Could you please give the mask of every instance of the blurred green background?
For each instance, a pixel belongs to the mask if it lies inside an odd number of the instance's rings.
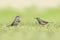
[[[60,0],[0,0],[0,40],[60,40]],[[35,18],[38,17],[49,22],[53,22],[54,23],[49,23],[44,27],[43,27],[37,23],[37,20],[33,18]],[[13,26],[6,27],[8,26],[6,25],[10,25],[12,23],[16,16],[20,16],[21,17],[21,21],[17,27]]]
[[[0,9],[0,40],[60,40],[60,7],[54,8],[46,8],[46,10],[41,12],[39,9],[38,11],[36,6],[31,6],[31,7],[23,9],[23,10],[16,11],[18,10],[16,10],[11,7],[7,7],[3,9]],[[37,23],[37,21],[33,18],[35,18],[38,17],[47,21],[55,22],[53,23],[49,23],[49,27],[47,24],[46,27],[43,27]],[[9,26],[11,27],[7,27],[7,25],[11,24],[14,19],[18,14],[21,18],[21,21],[19,25],[17,27],[11,26],[13,27]]]

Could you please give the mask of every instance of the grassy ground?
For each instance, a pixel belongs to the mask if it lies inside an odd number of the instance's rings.
[[[30,8],[25,8],[27,9],[17,11],[11,8],[5,8],[0,10],[0,40],[60,40],[60,18],[59,20],[60,16],[60,8],[59,7],[57,8],[49,8],[44,12],[39,11],[38,9],[38,12],[36,7],[32,7]],[[5,27],[10,24],[11,24],[15,17],[16,16],[19,15],[21,18],[21,23],[16,27],[12,26],[14,27]],[[54,23],[50,23],[48,24],[44,27],[43,27],[37,23],[37,21],[33,18],[37,18],[35,17],[39,17],[45,20],[53,22]]]

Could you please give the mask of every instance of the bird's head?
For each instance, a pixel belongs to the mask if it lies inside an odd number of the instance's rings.
[[[21,16],[17,16],[15,17],[19,17]]]
[[[21,20],[20,16],[16,16],[15,21],[20,22]]]
[[[34,19],[38,19],[37,20],[41,18],[36,17],[38,18],[34,18]]]

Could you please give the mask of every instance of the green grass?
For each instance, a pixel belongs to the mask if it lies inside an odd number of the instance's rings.
[[[35,7],[25,8],[27,9],[16,11],[15,9],[11,8],[8,7],[8,8],[1,9],[0,12],[0,40],[60,40],[60,20],[59,22],[60,18],[60,8],[59,7],[55,8],[49,8],[44,12],[37,11],[37,8]],[[35,17],[39,17],[45,20],[53,22],[52,21],[55,23],[50,23],[48,24],[44,27],[43,27],[37,23],[37,21],[33,18],[37,18]],[[5,27],[10,24],[11,24],[15,17],[16,16],[19,15],[21,18],[21,23],[16,27],[12,26],[14,27],[9,26],[11,27]]]

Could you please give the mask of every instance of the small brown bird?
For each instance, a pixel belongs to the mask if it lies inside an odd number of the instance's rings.
[[[19,16],[16,16],[12,23],[10,23],[12,24],[7,26],[7,27],[10,26],[17,26],[20,22],[21,20]]]
[[[12,26],[17,26],[20,22],[20,17],[18,16],[17,15],[11,25]]]
[[[49,22],[43,20],[39,18],[35,18],[38,22],[39,24],[44,25],[48,24]]]

